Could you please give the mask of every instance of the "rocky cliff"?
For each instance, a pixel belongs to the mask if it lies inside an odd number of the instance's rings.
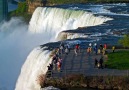
[[[44,6],[43,1],[41,0],[34,0],[36,1],[27,0],[28,8],[28,13],[32,14],[36,8],[40,6]]]

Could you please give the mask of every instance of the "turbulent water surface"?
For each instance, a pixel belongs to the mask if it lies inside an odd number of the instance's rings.
[[[65,5],[52,7],[40,7],[36,9],[33,15],[29,24],[30,25],[26,25],[22,20],[23,19],[16,18],[12,18],[9,22],[5,22],[0,25],[0,61],[1,59],[0,68],[0,89],[7,90],[39,90],[40,88],[39,84],[37,82],[37,77],[41,74],[45,74],[47,70],[47,65],[51,62],[51,58],[49,58],[49,56],[51,52],[47,50],[43,50],[46,48],[42,48],[38,45],[44,44],[50,42],[56,41],[56,38],[61,31],[68,30],[73,30],[78,28],[79,27],[86,27],[85,32],[86,33],[90,33],[90,34],[87,38],[83,38],[83,42],[86,41],[94,43],[94,42],[105,43],[110,43],[114,42],[114,44],[118,42],[117,41],[124,33],[128,33],[129,23],[129,10],[129,5],[124,3],[122,4],[100,4],[96,5],[90,4]],[[83,34],[80,34],[79,38],[81,38]],[[81,42],[82,39],[77,39]],[[16,83],[16,87],[15,89],[15,85]],[[20,71],[21,68],[21,73]]]

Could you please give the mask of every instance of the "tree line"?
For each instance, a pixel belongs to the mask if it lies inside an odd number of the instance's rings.
[[[31,2],[42,1],[42,2],[46,1],[48,5],[50,4],[54,4],[52,5],[57,4],[64,4],[77,3],[128,3],[129,1],[129,0],[26,0],[27,2]]]

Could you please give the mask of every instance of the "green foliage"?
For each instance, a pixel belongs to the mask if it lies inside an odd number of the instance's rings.
[[[32,15],[28,14],[27,10],[28,12],[28,6],[26,2],[19,2],[18,4],[18,8],[14,11],[10,12],[9,15],[10,18],[16,16],[18,16],[23,17],[26,22],[30,22],[29,21],[31,17],[31,16]]]
[[[89,0],[48,0],[48,3],[51,4],[62,4],[75,3],[85,3]]]
[[[18,7],[16,11],[16,14],[23,14],[25,11],[26,13],[28,8],[26,2],[19,2],[18,5]]]
[[[108,60],[104,63],[106,64],[108,68],[119,69],[129,69],[129,60],[128,55],[129,57],[129,51],[119,51],[117,52],[108,54]]]
[[[125,47],[129,47],[129,34],[126,35],[125,34],[123,38],[119,40],[119,43],[123,45]]]
[[[120,3],[125,2],[129,2],[129,0],[48,0],[48,3],[51,4],[62,4],[75,3],[85,3],[89,2],[98,3],[113,3],[122,2]],[[37,0],[32,0],[35,1]]]

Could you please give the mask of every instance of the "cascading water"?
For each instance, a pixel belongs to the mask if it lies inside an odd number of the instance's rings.
[[[102,24],[107,21],[112,19],[106,17],[100,16],[95,16],[92,14],[88,12],[79,10],[78,11],[74,10],[63,9],[55,8],[50,8],[44,7],[46,8],[38,7],[35,11],[30,22],[29,31],[29,33],[33,34],[37,34],[41,36],[42,36],[40,41],[44,41],[46,39],[48,40],[42,43],[53,41],[56,41],[57,34],[64,30],[75,29],[79,27],[84,27],[97,25]],[[37,82],[37,78],[40,74],[44,74],[46,73],[48,64],[51,62],[51,58],[49,58],[49,56],[51,52],[49,51],[43,50],[43,48],[38,47],[33,50],[27,58],[23,66],[22,67],[21,72],[18,79],[15,90],[38,90],[40,89],[40,85]]]
[[[93,26],[102,24],[107,21],[113,19],[101,16],[96,16],[91,13],[81,10],[73,10],[65,9],[53,8],[49,8],[45,7],[47,8],[38,7],[33,14],[33,16],[30,22],[29,30],[34,33],[45,33],[45,35],[43,34],[45,38],[49,36],[51,41],[52,38],[52,40],[56,38],[55,35],[57,36],[59,33],[60,32],[64,30],[77,29],[78,27],[82,27]]]
[[[23,66],[23,70],[22,68],[21,75],[20,74],[19,79],[17,83],[18,83],[16,89],[17,90],[40,90],[40,84],[38,82],[38,76],[45,74],[47,71],[47,66],[50,62],[51,64],[51,60],[48,59],[50,59],[49,55],[50,57],[50,51],[44,51],[39,47],[37,48],[36,48],[31,52],[26,61],[24,65]],[[21,76],[24,75],[26,76]]]

